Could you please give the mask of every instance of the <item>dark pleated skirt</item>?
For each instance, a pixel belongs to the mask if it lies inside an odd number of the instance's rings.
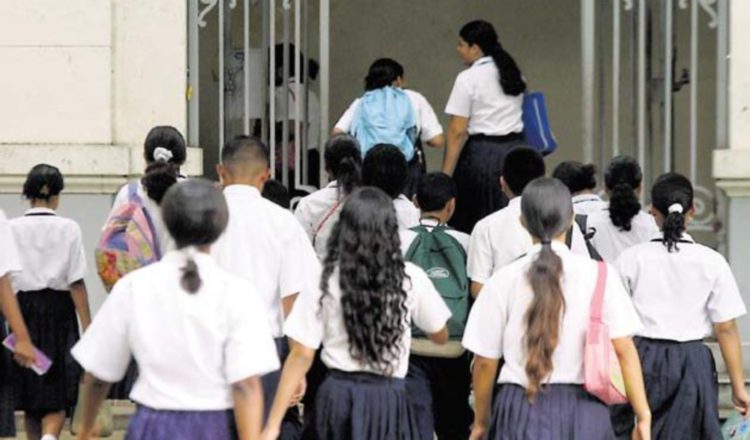
[[[312,416],[312,422],[304,434],[304,439],[331,440],[413,440],[419,438],[415,419],[408,401],[404,379],[389,378],[369,373],[349,373],[331,370],[318,391]]]
[[[76,404],[79,382],[82,371],[69,352],[80,337],[74,304],[69,292],[46,289],[38,292],[19,292],[17,297],[21,312],[24,318],[34,345],[51,359],[53,363],[50,369],[46,374],[39,376],[31,370],[14,364],[16,409],[44,413],[54,412],[63,410],[70,411]]]
[[[642,365],[647,396],[652,415],[652,438],[661,440],[684,439],[721,440],[718,406],[718,384],[715,363],[710,349],[700,341],[681,342],[636,338],[636,344]],[[629,405],[620,405],[612,408],[612,419],[618,438],[628,438],[633,428],[633,413]]]
[[[179,411],[157,410],[139,405],[128,427],[125,440],[237,440],[237,435],[233,412],[229,410],[217,411]]]
[[[463,148],[453,175],[457,188],[456,207],[454,215],[449,223],[453,228],[466,233],[470,233],[477,222],[488,215],[506,206],[508,202],[507,197],[502,193],[499,180],[505,155],[510,150],[515,146],[523,144],[523,134],[513,134],[505,136],[490,136],[476,135],[470,136]]]
[[[11,352],[3,347],[0,347],[0,438],[11,437],[16,437],[14,414],[15,404],[13,385],[13,362]],[[4,340],[8,335],[8,333],[5,320],[0,315],[0,341]]]
[[[529,402],[524,388],[517,385],[507,384],[501,386],[495,397],[492,419],[487,439],[497,440],[614,440],[614,435],[607,406],[584,390],[581,385],[553,384],[546,387],[537,395],[533,404]]]

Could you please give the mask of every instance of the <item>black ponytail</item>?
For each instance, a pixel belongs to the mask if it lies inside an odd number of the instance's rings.
[[[496,32],[492,24],[483,20],[477,20],[465,24],[460,31],[460,36],[464,41],[470,45],[477,45],[485,55],[491,57],[499,71],[500,83],[504,93],[511,96],[518,96],[526,91],[526,85],[519,67],[511,55],[504,49],[500,43]]]
[[[181,286],[189,293],[193,294],[197,292],[202,284],[202,281],[199,274],[197,265],[195,261],[191,256],[187,260],[186,265],[181,269],[182,271]]]
[[[360,148],[358,141],[353,137],[347,134],[338,134],[329,139],[325,146],[324,159],[327,169],[331,175],[337,182],[340,193],[344,196],[350,194],[353,190],[361,185],[361,166],[362,162]]]
[[[26,199],[31,200],[35,199],[48,201],[52,197],[59,195],[64,188],[64,180],[62,175],[58,168],[47,164],[38,164],[31,169],[28,174],[25,182],[23,186],[23,194]]]
[[[605,184],[609,192],[609,208],[610,218],[613,224],[624,231],[630,231],[632,228],[632,219],[641,211],[641,205],[636,193],[636,189],[641,186],[642,178],[642,172],[640,166],[636,160],[627,156],[617,156],[611,162],[605,173]]]
[[[140,180],[149,198],[160,204],[168,189],[177,182],[179,174],[179,166],[174,163],[162,161],[158,160],[149,164],[146,169],[145,176]]]
[[[686,223],[685,214],[692,208],[694,193],[691,182],[686,177],[676,173],[668,173],[661,176],[656,180],[652,189],[652,205],[665,217],[662,226],[663,237],[662,242],[667,248],[669,252],[679,251],[677,244],[686,230]]]

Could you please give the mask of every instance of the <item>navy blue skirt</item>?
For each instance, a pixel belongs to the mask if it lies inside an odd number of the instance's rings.
[[[642,365],[647,396],[652,415],[652,439],[686,439],[721,440],[718,406],[718,385],[716,368],[711,350],[700,341],[682,342],[637,338],[635,342]],[[628,438],[633,428],[634,420],[633,412],[629,405],[620,405],[612,408],[612,419],[618,438]]]
[[[157,410],[139,405],[128,427],[126,440],[231,440],[237,439],[237,435],[233,412],[229,410],[211,411],[179,411]]]
[[[554,384],[545,387],[537,395],[533,404],[528,401],[525,388],[512,384],[506,384],[501,386],[495,397],[493,405],[493,413],[487,438],[495,440],[614,440],[614,434],[609,418],[609,414],[607,406],[584,390],[581,385]]]
[[[306,429],[303,438],[322,440],[409,440],[418,439],[419,435],[415,419],[407,397],[405,380],[366,373],[350,373],[332,370],[319,388],[311,417],[311,424]]]

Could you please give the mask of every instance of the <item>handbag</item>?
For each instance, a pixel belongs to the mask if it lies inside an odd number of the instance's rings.
[[[602,322],[602,313],[607,271],[607,265],[603,262],[597,262],[598,270],[597,281],[591,303],[589,321],[586,335],[584,353],[584,387],[586,391],[598,398],[604,403],[608,405],[627,403],[624,380],[617,356],[614,350],[609,334],[608,326]]]
[[[548,116],[545,97],[543,93],[539,92],[529,92],[524,95],[522,106],[522,119],[524,127],[524,134],[526,144],[541,154],[545,156],[554,152],[558,145],[551,128]]]
[[[728,440],[750,440],[750,421],[738,412],[734,412],[726,421],[722,427],[721,432],[722,430],[723,439]]]
[[[113,418],[112,405],[109,400],[103,400],[96,418],[94,431],[98,437],[108,437],[112,435],[114,428],[114,422]],[[71,435],[77,435],[80,431],[83,415],[83,411],[84,387],[79,385],[78,398],[74,411],[70,426]]]

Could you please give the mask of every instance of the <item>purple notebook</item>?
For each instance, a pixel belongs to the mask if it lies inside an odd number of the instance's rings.
[[[43,375],[50,369],[52,365],[52,361],[42,352],[35,348],[35,361],[30,367],[35,373],[39,375]],[[2,343],[6,348],[15,353],[16,341],[16,336],[11,333]]]

